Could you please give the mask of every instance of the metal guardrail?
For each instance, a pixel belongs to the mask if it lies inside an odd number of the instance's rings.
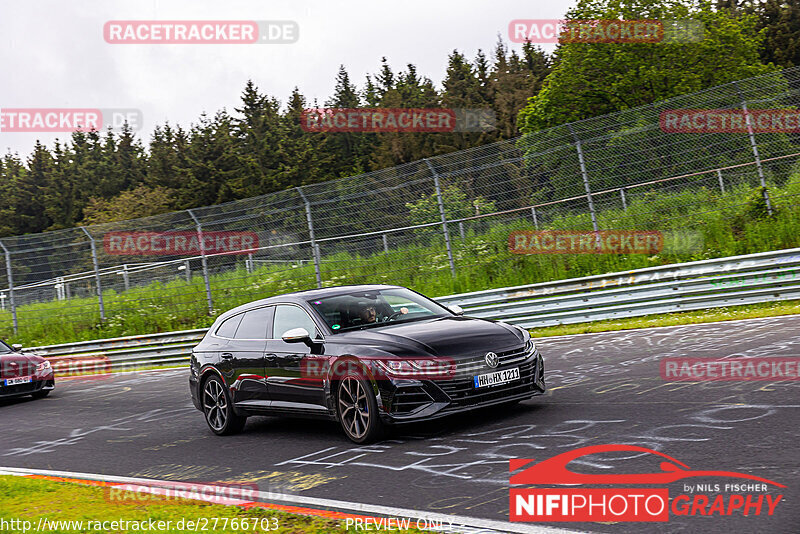
[[[63,376],[140,368],[144,367],[177,365],[187,363],[192,348],[201,340],[207,329],[197,329],[140,336],[134,336],[79,342],[57,345],[24,348],[22,352],[35,353],[50,360],[58,375]]]
[[[497,289],[441,297],[436,300],[446,305],[459,304],[469,316],[498,319],[527,328],[531,328],[711,308],[800,298],[800,248],[677,264],[558,281]]]
[[[469,316],[497,319],[529,328],[603,320],[800,298],[800,248],[715,259],[564,280],[439,297],[437,301],[445,305],[459,304]],[[24,352],[34,352],[50,359],[55,367],[65,375],[80,372],[178,364],[187,362],[192,347],[202,338],[207,329],[192,330],[27,348]]]

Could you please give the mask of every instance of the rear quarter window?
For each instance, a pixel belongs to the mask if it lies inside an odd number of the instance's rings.
[[[244,314],[238,314],[223,321],[217,328],[214,334],[219,337],[233,338],[240,323]]]

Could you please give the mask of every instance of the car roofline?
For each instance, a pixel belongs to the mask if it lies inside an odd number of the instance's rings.
[[[347,285],[333,286],[322,288],[314,288],[288,293],[280,294],[246,303],[221,313],[214,322],[214,324],[239,313],[245,312],[251,309],[280,303],[281,302],[292,302],[296,304],[300,304],[307,301],[306,297],[317,292],[321,293],[325,296],[334,296],[347,293],[347,291],[358,290],[379,289],[407,289],[402,286],[385,284],[360,284],[356,285]],[[318,298],[322,298],[321,294]]]

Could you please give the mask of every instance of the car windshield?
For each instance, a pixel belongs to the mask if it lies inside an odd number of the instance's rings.
[[[358,291],[309,301],[310,305],[317,311],[334,333],[427,319],[452,315],[446,308],[414,292],[404,288],[393,288],[380,290]]]
[[[0,354],[4,354],[13,352],[12,348],[4,342],[5,341],[0,340]]]

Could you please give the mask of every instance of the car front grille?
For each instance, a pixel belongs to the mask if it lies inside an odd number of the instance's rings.
[[[24,394],[33,393],[38,390],[42,386],[42,382],[32,381],[32,382],[10,386],[4,386],[0,385],[0,396],[13,395],[17,395]]]
[[[485,358],[485,353],[465,359],[457,361],[456,370],[456,376],[462,377],[485,373],[495,370],[488,367]],[[499,362],[497,369],[509,366],[520,364],[530,357],[530,354],[525,352],[525,345],[517,348],[500,352],[496,352]]]
[[[531,358],[527,361],[522,358],[523,363],[519,365],[520,375],[519,379],[506,384],[475,389],[473,376],[444,381],[435,381],[436,385],[451,399],[451,404],[447,409],[454,409],[478,405],[487,402],[517,395],[536,390],[534,380],[538,372],[537,367],[538,358]],[[474,374],[480,374],[491,371],[484,367]],[[517,358],[507,358],[513,362],[520,362]],[[496,369],[506,368],[508,364],[503,364]]]

